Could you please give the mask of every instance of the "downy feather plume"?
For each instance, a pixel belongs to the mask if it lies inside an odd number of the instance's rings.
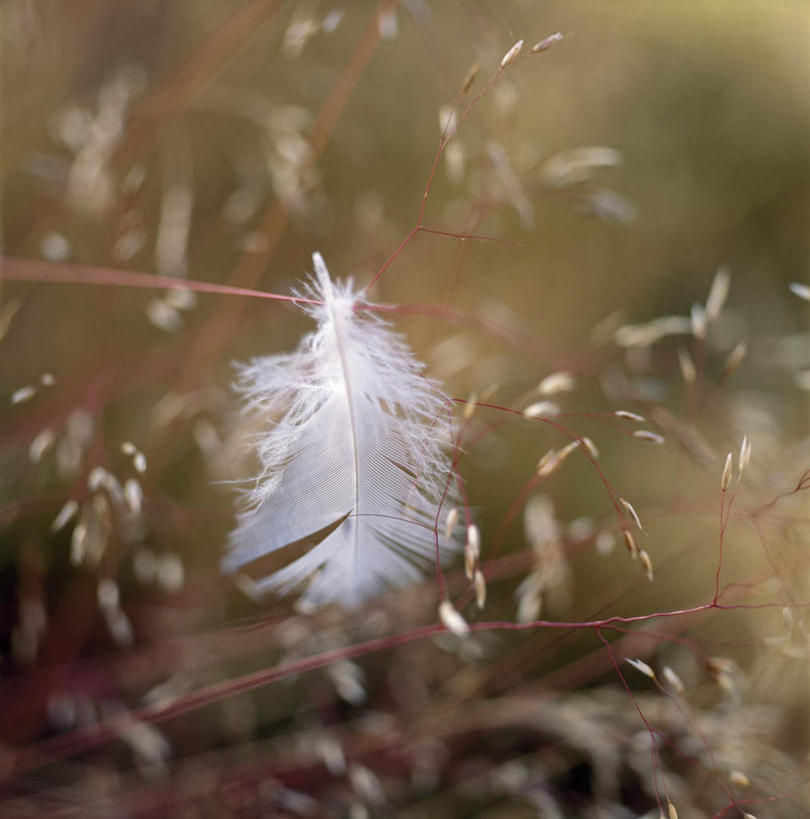
[[[448,453],[451,441],[448,402],[436,384],[422,376],[423,365],[416,360],[402,338],[382,320],[358,309],[362,301],[350,283],[333,283],[319,253],[313,256],[315,276],[298,296],[324,303],[300,305],[318,324],[293,353],[257,359],[241,366],[237,388],[246,400],[246,410],[272,418],[256,440],[261,468],[231,537],[222,568],[229,573],[285,547],[309,540],[315,545],[281,569],[252,584],[260,590],[288,592],[308,581],[302,602],[315,606],[335,601],[351,607],[387,588],[415,582],[435,561],[437,542],[442,560],[458,549],[460,545],[437,531],[436,522],[443,497],[448,509],[456,500]]]

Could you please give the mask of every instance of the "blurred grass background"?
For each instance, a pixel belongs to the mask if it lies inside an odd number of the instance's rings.
[[[513,42],[525,38],[524,52],[473,110],[437,167],[423,222],[427,228],[497,237],[493,243],[417,233],[370,293],[375,301],[452,308],[523,334],[516,345],[494,338],[473,322],[405,314],[395,323],[451,396],[464,399],[498,385],[495,401],[521,410],[534,384],[554,370],[573,371],[579,384],[565,409],[595,413],[623,406],[648,413],[670,440],[665,449],[647,448],[588,419],[571,426],[597,440],[608,479],[645,515],[658,580],[651,587],[618,550],[606,559],[571,535],[570,521],[588,515],[596,528],[611,528],[612,508],[589,464],[572,459],[548,487],[574,569],[571,601],[550,617],[646,613],[712,596],[721,459],[747,432],[755,444],[748,509],[794,487],[810,459],[806,368],[810,368],[807,305],[788,292],[788,283],[806,281],[810,208],[808,9],[803,2],[427,2],[326,4],[297,2],[8,2],[3,7],[3,254],[8,257],[144,272],[288,293],[320,250],[334,275],[368,282],[414,225],[440,135],[440,108],[454,101],[471,66],[481,66],[467,99],[479,92]],[[52,372],[56,384],[1,412],[2,566],[5,695],[26,717],[12,743],[26,745],[57,730],[45,717],[55,692],[138,705],[147,686],[180,673],[169,655],[149,673],[120,670],[101,688],[80,673],[84,661],[146,648],[172,635],[216,635],[238,616],[275,617],[259,634],[273,647],[270,658],[242,633],[244,659],[211,672],[200,656],[225,656],[221,643],[193,648],[178,664],[199,685],[288,657],[298,642],[312,652],[396,629],[433,620],[432,583],[373,608],[372,628],[331,613],[301,624],[286,601],[257,606],[217,580],[217,564],[231,521],[234,495],[217,481],[247,475],[229,387],[233,360],[292,349],[308,324],[295,310],[264,301],[198,294],[192,307],[147,290],[8,281],[0,293],[8,328],[0,344],[0,387],[6,396]],[[527,788],[507,778],[483,796],[447,785],[519,760],[536,741],[511,722],[513,699],[526,689],[592,690],[592,699],[570,706],[596,723],[613,713],[615,748],[640,729],[626,698],[600,710],[617,680],[595,638],[537,635],[479,643],[475,657],[415,643],[362,661],[368,712],[423,715],[422,744],[434,740],[459,768],[407,815],[516,815]],[[342,730],[346,753],[369,739],[336,672],[281,696],[272,688],[172,729],[176,758],[329,725]],[[807,754],[806,672],[774,663],[766,640],[783,627],[780,609],[754,617],[715,614],[700,638],[734,643],[755,692],[720,705],[702,688],[693,707],[719,732],[723,713],[759,729],[760,706],[779,705],[767,743],[777,753]],[[118,448],[127,439],[146,452],[144,525],[134,533],[114,533],[97,568],[70,566],[70,529],[51,536],[50,523],[67,498],[88,502],[87,475],[95,465],[131,477],[131,463]],[[534,426],[509,424],[471,447],[461,466],[488,547],[544,451],[560,442]],[[789,517],[762,520],[764,542],[740,523],[724,564],[729,579],[778,578],[770,587],[748,586],[740,599],[807,602],[807,504],[798,495]],[[700,390],[683,384],[673,341],[630,352],[613,345],[611,331],[701,303],[719,266],[732,272],[729,305],[702,348]],[[566,754],[571,731],[560,730],[542,791],[563,815],[642,815],[654,805],[648,748],[639,756],[638,771],[590,814],[599,788],[579,782],[581,752]],[[532,563],[520,517],[504,531],[504,553],[518,561],[491,585],[487,619],[515,619],[514,590]],[[274,775],[294,790],[377,811],[372,785],[338,785],[303,765]],[[95,609],[98,576],[117,579],[136,648],[115,644]],[[23,598],[39,599],[53,624],[26,662],[13,646]],[[136,555],[145,552],[181,558],[187,580],[183,591],[140,583]],[[60,433],[76,408],[87,412],[95,425],[75,469],[59,468]],[[562,184],[555,172],[580,146],[607,146],[622,158]],[[724,792],[675,769],[688,816],[718,811]],[[456,744],[447,736],[450,716],[491,701],[504,711],[498,731],[476,721]],[[57,436],[49,455],[32,464],[29,446],[45,428]],[[723,363],[740,340],[749,346],[743,365],[724,381]],[[380,772],[388,799],[397,803],[398,766],[388,760]],[[659,715],[673,739],[690,733],[687,719]],[[57,769],[48,784],[86,783],[90,775]],[[529,46],[559,30],[564,40],[541,54],[528,54]],[[792,791],[767,768],[761,793]],[[794,817],[802,794],[767,808]],[[92,759],[100,769],[129,771],[132,762]],[[470,749],[482,733],[495,743],[479,759]],[[661,649],[691,667],[675,641]],[[471,435],[498,417],[478,414]],[[778,774],[796,763],[767,757]],[[761,763],[758,746],[747,736],[750,759]],[[656,650],[641,639],[635,657]]]

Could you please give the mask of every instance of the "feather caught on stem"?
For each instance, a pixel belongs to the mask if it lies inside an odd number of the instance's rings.
[[[240,514],[222,566],[229,573],[283,548],[309,539],[314,545],[286,566],[257,581],[257,589],[289,592],[309,579],[302,602],[313,606],[333,602],[355,606],[389,586],[400,587],[416,581],[437,557],[444,560],[461,547],[437,527],[441,505],[454,506],[455,494],[449,452],[452,440],[446,398],[436,384],[422,375],[423,366],[385,322],[370,314],[350,283],[333,283],[319,253],[313,256],[316,274],[303,293],[311,301],[302,308],[319,324],[316,330],[305,337],[294,353],[257,359],[241,367],[238,387],[250,411],[284,414],[255,441],[261,468],[253,489],[246,493],[247,508]]]

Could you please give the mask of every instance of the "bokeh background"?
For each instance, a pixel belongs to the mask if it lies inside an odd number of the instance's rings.
[[[810,305],[790,283],[808,284],[810,13],[803,2],[358,2],[8,2],[3,7],[2,187],[4,278],[0,283],[0,581],[4,717],[3,800],[11,815],[150,815],[657,816],[670,798],[682,816],[797,816],[807,809],[807,558],[810,509],[802,481],[810,465]],[[653,562],[653,584],[624,551],[619,514],[591,462],[576,453],[549,480],[530,482],[542,454],[567,442],[555,429],[493,409],[463,420],[461,471],[482,537],[488,608],[476,611],[460,566],[447,568],[452,596],[469,620],[561,619],[575,621],[693,607],[710,600],[715,586],[723,459],[748,435],[753,449],[724,539],[724,602],[742,608],[641,621],[624,632],[604,629],[611,656],[592,629],[435,636],[322,661],[315,670],[235,690],[242,675],[420,628],[436,621],[436,579],[377,600],[361,612],[299,612],[293,599],[255,601],[217,569],[237,503],[233,484],[255,468],[231,387],[234,360],[291,350],[309,324],[295,308],[256,298],[123,286],[123,270],[288,294],[321,251],[334,276],[369,282],[416,224],[444,124],[486,88],[437,162],[421,225],[432,230],[492,237],[494,242],[417,232],[390,263],[368,297],[404,307],[393,321],[449,395],[520,410],[541,398],[536,385],[553,371],[570,373],[576,388],[556,395],[567,429],[594,439],[608,485],[634,504],[647,528],[636,537]],[[666,444],[655,447],[632,437],[633,423],[601,416],[619,408],[639,413]],[[728,297],[702,334],[701,310],[713,283],[731,282]],[[611,659],[644,658],[661,685],[622,663],[632,694],[625,690]],[[147,712],[186,703],[201,689],[211,697],[186,714]],[[498,73],[504,53],[522,38],[522,54]],[[655,754],[637,706],[659,733]],[[530,47],[557,32],[563,39],[534,54]],[[665,665],[677,671],[686,690],[662,676]],[[110,735],[81,745],[98,724]]]

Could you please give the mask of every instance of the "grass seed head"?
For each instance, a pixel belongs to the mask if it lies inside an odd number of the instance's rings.
[[[469,90],[475,81],[480,70],[480,63],[475,62],[468,71],[462,83],[461,90],[462,95],[465,95]]]
[[[634,437],[647,442],[658,445],[662,445],[665,441],[664,437],[657,433],[647,430],[637,430],[632,433]]]
[[[654,670],[645,662],[639,659],[626,658],[626,662],[632,666],[641,673],[655,681],[656,677]]]
[[[378,16],[377,21],[378,30],[383,40],[392,41],[398,37],[399,29],[398,16],[394,8],[383,10]]]
[[[599,459],[599,450],[590,438],[586,436],[579,439],[580,446],[586,450],[594,460]]]
[[[654,578],[654,573],[651,560],[646,550],[640,549],[638,553],[638,558],[641,566],[649,582],[653,582]]]
[[[468,541],[464,549],[465,575],[468,580],[472,580],[474,575],[475,568],[477,560],[477,555],[475,550]]]
[[[639,530],[643,530],[643,526],[637,513],[632,504],[626,499],[620,496],[618,499],[628,514],[639,529]]]
[[[532,622],[538,619],[540,615],[542,603],[541,595],[535,584],[531,583],[528,584],[522,583],[517,591],[518,603],[517,622],[522,623],[527,623]]]
[[[543,395],[553,395],[562,392],[567,392],[574,389],[575,383],[573,376],[569,373],[564,371],[560,371],[551,374],[542,380],[539,384],[537,390]]]
[[[183,325],[182,318],[176,307],[162,299],[152,299],[147,306],[147,315],[150,322],[159,329],[169,334],[176,334],[182,329]]]
[[[139,514],[142,508],[143,494],[142,487],[138,481],[130,478],[125,481],[123,489],[123,493],[126,504],[132,514]]]
[[[730,274],[727,268],[722,267],[715,273],[705,305],[706,320],[710,322],[716,320],[727,300],[730,287]]]
[[[31,400],[36,394],[36,388],[30,384],[16,389],[12,394],[10,400],[11,405],[17,405]]]
[[[76,500],[71,499],[64,504],[54,519],[50,527],[52,532],[57,532],[66,526],[69,522],[77,513],[79,506]]]
[[[548,36],[531,47],[531,53],[542,53],[561,41],[564,35],[560,32],[557,32]]]
[[[553,401],[546,400],[534,403],[526,407],[523,411],[523,416],[528,419],[533,419],[554,416],[559,414],[560,410],[559,406]]]
[[[477,560],[480,556],[480,552],[481,540],[479,528],[474,524],[470,524],[467,528],[467,543],[475,555]]]
[[[789,286],[790,291],[795,295],[801,299],[810,302],[810,286],[800,283],[791,283]]]
[[[623,535],[626,547],[633,560],[637,558],[639,553],[639,550],[632,532],[627,529],[623,529]]]
[[[476,602],[479,609],[483,609],[485,605],[487,590],[485,577],[480,570],[476,570],[474,574],[474,584],[476,596]]]
[[[697,339],[702,340],[706,338],[707,330],[707,317],[705,309],[702,304],[693,304],[691,309],[690,316],[691,331],[693,336]]]
[[[626,410],[615,410],[613,413],[614,416],[621,419],[640,423],[644,423],[646,420],[642,415]]]
[[[45,454],[50,448],[55,440],[55,435],[50,428],[45,428],[38,433],[30,444],[28,452],[29,460],[34,464],[39,463]]]
[[[747,435],[744,435],[741,443],[738,461],[738,466],[740,474],[746,469],[750,462],[751,452],[751,442]]]
[[[729,773],[729,782],[740,787],[747,787],[751,785],[750,780],[746,774],[739,770],[731,770]]]
[[[721,479],[721,491],[726,492],[730,485],[733,471],[733,457],[731,452],[729,452],[726,457]]]
[[[450,539],[455,528],[458,522],[459,513],[457,507],[452,507],[448,512],[446,516],[444,531],[445,538]]]
[[[538,476],[542,477],[546,477],[553,473],[559,466],[562,460],[558,451],[553,449],[546,452],[539,460],[536,470]]]
[[[747,352],[747,344],[741,341],[734,347],[728,356],[725,363],[722,378],[726,379],[737,369],[743,360]]]
[[[501,70],[505,69],[517,59],[521,52],[524,41],[521,39],[514,44],[505,54],[502,59],[500,65]]]
[[[662,670],[662,676],[666,682],[676,693],[681,694],[685,692],[685,686],[679,675],[669,666],[665,666]]]
[[[449,600],[443,600],[439,606],[438,612],[441,621],[447,630],[458,636],[464,636],[470,633],[469,625],[461,614],[457,611]]]
[[[455,131],[457,127],[457,115],[454,107],[450,105],[443,105],[439,107],[438,116],[440,132],[445,135]]]
[[[321,30],[325,33],[330,34],[337,30],[344,18],[344,11],[341,9],[334,9],[326,13],[321,23]]]

